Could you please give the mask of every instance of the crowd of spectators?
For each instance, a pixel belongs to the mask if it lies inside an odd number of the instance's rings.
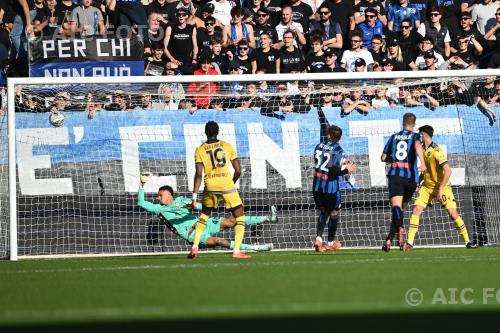
[[[115,0],[0,0],[0,57],[3,67],[2,76],[26,76],[28,67],[27,50],[28,36],[56,36],[60,38],[75,38],[113,33],[121,37],[134,33],[144,39],[145,75],[196,75],[219,74],[244,75],[260,73],[344,72],[496,68],[500,67],[500,1],[484,0],[388,0],[381,2],[373,0]],[[190,109],[252,106],[262,108],[264,114],[273,114],[276,108],[287,113],[290,108],[302,113],[317,102],[302,86],[293,88],[293,83],[286,84],[287,96],[279,94],[284,87],[269,85],[278,93],[268,102],[260,92],[260,83],[242,84],[236,82],[223,87],[232,97],[225,98],[210,98],[220,87],[214,83],[192,84],[183,88],[182,96],[158,101],[165,108],[184,107]],[[400,103],[413,105],[424,104],[434,107],[444,102],[438,97],[454,87],[435,87],[425,89],[403,91],[391,96],[382,90],[363,92],[354,91],[342,96],[342,112],[347,115],[353,111],[369,112],[371,106],[376,108]],[[134,109],[147,100],[132,101],[129,97],[129,106],[114,100],[112,109]],[[496,101],[496,93],[486,89],[489,95],[480,95],[486,104]],[[289,98],[294,98],[293,108],[287,105]],[[172,88],[168,95],[175,95]]]

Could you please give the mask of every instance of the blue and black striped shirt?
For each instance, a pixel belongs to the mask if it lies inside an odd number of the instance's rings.
[[[341,168],[343,156],[344,155],[343,150],[338,143],[330,141],[324,141],[316,146],[314,154],[315,162],[313,185],[313,192],[334,193],[340,191],[339,181],[339,177],[332,177],[330,168],[335,167]]]
[[[418,175],[417,154],[414,146],[416,141],[420,139],[419,134],[411,131],[403,130],[392,135],[386,144],[383,152],[386,154],[391,156],[392,160],[390,169],[387,175],[390,176],[398,176],[409,179],[418,183],[419,173]]]

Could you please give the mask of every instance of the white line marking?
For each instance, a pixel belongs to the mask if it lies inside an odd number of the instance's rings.
[[[339,265],[348,264],[354,264],[378,262],[455,262],[472,261],[476,262],[483,261],[491,262],[500,261],[500,256],[483,256],[479,257],[475,256],[438,257],[428,258],[418,258],[407,256],[409,257],[391,258],[377,258],[355,259],[345,260],[347,259],[319,260],[260,262],[254,261],[223,263],[194,263],[162,265],[137,265],[127,266],[105,267],[80,267],[76,268],[44,269],[33,269],[13,271],[6,271],[2,274],[20,274],[43,273],[72,272],[83,272],[141,270],[184,269],[222,268],[233,267],[284,266],[297,265],[295,266],[308,265],[330,265],[335,264]]]

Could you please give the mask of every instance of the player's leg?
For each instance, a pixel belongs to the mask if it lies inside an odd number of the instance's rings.
[[[382,250],[388,252],[390,248],[392,241],[396,233],[399,232],[400,225],[403,218],[403,213],[402,209],[403,203],[403,195],[395,195],[390,198],[391,214],[391,221],[389,233],[383,245]]]
[[[341,202],[341,196],[340,192],[338,192],[330,196],[329,201],[329,208],[331,208],[331,213],[329,214],[328,229],[328,240],[326,250],[337,250],[341,248],[342,244],[338,241],[335,240],[336,233],[338,226],[340,218]]]
[[[314,245],[316,252],[323,253],[323,242],[322,237],[327,220],[329,217],[329,213],[327,210],[326,205],[325,194],[321,192],[313,192],[313,196],[316,206],[320,212],[319,215],[316,228],[316,237]]]
[[[404,241],[404,228],[403,223],[404,217],[404,213],[408,204],[413,196],[417,188],[417,183],[413,181],[406,181],[404,186],[404,190],[403,199],[401,207],[401,213],[396,221],[397,232],[398,236],[398,243],[400,250],[406,250],[407,248]]]
[[[203,194],[202,205],[202,212],[199,217],[195,229],[195,233],[192,247],[191,252],[187,255],[191,259],[197,256],[199,244],[203,234],[206,228],[207,221],[210,217],[212,209],[217,208],[217,196],[206,192]]]
[[[261,251],[269,251],[273,249],[273,244],[253,244],[255,245],[242,243],[240,249],[244,251],[248,250]],[[234,217],[224,218],[220,219],[220,227],[217,232],[232,228],[236,225],[236,221]],[[232,250],[234,249],[234,241],[228,241],[230,246],[226,247]],[[246,225],[248,216],[245,216],[245,223]],[[214,232],[210,236],[216,237]],[[219,245],[222,246],[224,245]]]
[[[465,223],[461,217],[458,213],[456,202],[451,187],[447,186],[443,191],[443,195],[441,199],[441,204],[446,208],[448,213],[450,217],[453,221],[457,231],[464,241],[467,248],[478,248],[477,244],[470,241],[467,229]]]
[[[241,199],[237,191],[226,194],[224,194],[223,197],[226,207],[227,208],[232,210],[232,214],[235,220],[235,224],[234,229],[235,234],[233,254],[233,258],[242,259],[246,259],[251,257],[240,252],[244,236],[245,226],[245,218],[243,206]]]
[[[414,207],[410,218],[410,222],[408,228],[407,243],[403,250],[411,250],[413,247],[414,240],[419,227],[420,217],[425,208],[430,204],[434,197],[433,191],[424,186],[422,186],[419,191],[419,193],[414,203]]]

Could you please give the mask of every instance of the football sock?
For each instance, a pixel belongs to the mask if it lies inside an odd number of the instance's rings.
[[[328,215],[324,214],[325,213],[320,213],[317,224],[317,236],[322,237]]]
[[[236,217],[236,224],[234,228],[235,234],[234,248],[234,252],[239,252],[242,242],[244,236],[245,226],[245,217],[244,215],[242,216]]]
[[[455,227],[458,232],[466,243],[470,242],[469,241],[469,237],[468,234],[467,229],[462,218],[459,215],[458,218],[454,220]]]
[[[418,230],[419,223],[420,217],[412,214],[410,219],[410,223],[408,228],[408,232],[407,241],[409,244],[413,245],[414,239],[416,234]]]
[[[198,247],[203,233],[206,228],[206,222],[208,218],[208,216],[204,214],[201,214],[196,224],[195,230],[195,234],[194,238],[193,245],[194,246]]]
[[[397,206],[395,206],[391,208],[391,215],[392,215],[390,231],[388,236],[386,240],[391,240],[393,239],[396,232],[398,232],[400,227],[402,227],[402,216],[403,216],[402,212],[401,207]]]
[[[247,225],[251,225],[260,224],[267,221],[268,219],[267,217],[263,216],[245,216],[245,224]]]
[[[243,243],[242,243],[240,247],[241,250],[252,250],[253,248],[253,246],[249,244]],[[230,248],[232,250],[234,250],[234,246],[235,242],[233,241],[231,241]]]
[[[333,242],[333,241],[335,237],[338,225],[339,220],[339,216],[337,215],[333,216],[331,216],[329,217],[328,228],[328,242]]]

